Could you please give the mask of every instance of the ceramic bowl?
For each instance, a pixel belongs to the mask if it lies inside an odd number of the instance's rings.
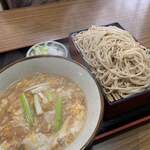
[[[73,143],[67,147],[67,150],[77,150],[84,149],[94,137],[97,129],[98,129],[100,125],[100,121],[102,120],[103,112],[103,101],[102,97],[95,80],[94,79],[87,69],[82,66],[71,60],[66,59],[62,57],[43,56],[40,56],[36,57],[31,57],[20,60],[4,68],[0,73],[0,91],[2,91],[8,87],[8,86],[16,81],[24,78],[29,75],[31,75],[37,72],[50,74],[54,74],[61,75],[67,77],[71,79],[80,86],[80,87],[83,91],[86,97],[87,112],[87,116],[85,124],[83,129],[79,135]]]

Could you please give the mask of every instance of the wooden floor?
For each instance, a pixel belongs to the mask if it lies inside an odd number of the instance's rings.
[[[3,9],[0,1],[0,11],[3,11]]]
[[[150,123],[143,126],[137,128],[133,130],[131,130],[125,133],[110,139],[97,145],[92,149],[95,150],[150,150]]]

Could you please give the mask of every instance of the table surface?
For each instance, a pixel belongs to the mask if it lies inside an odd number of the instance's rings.
[[[129,131],[125,133],[108,140],[101,143],[93,147],[92,150],[150,150],[150,124],[146,124],[146,125],[139,127],[135,129]]]
[[[45,5],[41,6],[12,10],[0,12],[0,52],[8,51],[14,49],[31,45],[38,42],[45,40],[52,40],[68,36],[69,33],[77,30],[86,28],[93,24],[99,25],[106,24],[113,22],[119,22],[122,26],[133,34],[138,40],[142,42],[145,46],[150,47],[150,0],[104,0],[59,0],[59,1]]]
[[[19,48],[28,46],[41,41],[48,40],[52,40],[62,38],[68,36],[70,32],[71,32],[86,28],[93,24],[99,25],[108,24],[114,22],[118,22],[126,29],[131,33],[145,46],[150,48],[150,0],[112,0],[114,1],[106,0],[61,0],[50,4],[34,7],[12,10],[0,12],[0,53],[6,51],[10,51]],[[93,148],[93,149],[112,150],[150,150],[150,124],[149,124],[133,130],[104,142]]]

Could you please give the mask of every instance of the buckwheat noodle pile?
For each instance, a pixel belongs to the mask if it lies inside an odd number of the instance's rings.
[[[116,100],[122,97],[123,98],[128,96],[134,93],[137,93],[149,88],[150,88],[150,50],[141,45],[137,42],[134,39],[128,32],[113,26],[106,27],[102,27],[92,26],[87,31],[83,31],[75,35],[74,41],[76,46],[78,47],[82,54],[84,59],[90,66],[91,71],[102,85],[106,94],[112,94],[116,95]]]

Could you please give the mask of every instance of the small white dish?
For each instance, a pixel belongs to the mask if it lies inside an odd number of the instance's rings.
[[[54,41],[43,41],[45,42],[41,42],[34,45],[29,49],[26,55],[26,57],[36,56],[41,55],[48,55],[55,56],[68,57],[68,49],[61,43]]]

